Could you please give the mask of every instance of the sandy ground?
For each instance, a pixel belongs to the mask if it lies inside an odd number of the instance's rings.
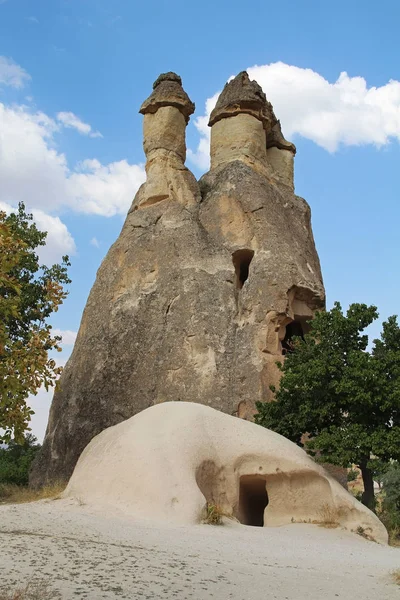
[[[61,599],[140,599],[297,600],[328,600],[362,598],[366,600],[392,600],[400,598],[400,588],[392,582],[391,572],[400,568],[400,549],[382,546],[340,529],[326,529],[311,525],[294,524],[277,528],[255,528],[238,525],[218,526],[173,527],[129,519],[121,514],[114,515],[96,513],[88,507],[69,500],[53,500],[28,504],[0,506],[0,588],[10,590],[30,579],[42,578],[49,580]]]

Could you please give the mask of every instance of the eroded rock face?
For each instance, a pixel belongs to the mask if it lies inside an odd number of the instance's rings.
[[[138,518],[182,524],[197,524],[204,516],[206,503],[220,507],[223,513],[237,519],[242,524],[257,526],[277,526],[298,522],[335,524],[354,531],[360,526],[377,541],[387,543],[387,533],[384,526],[374,514],[361,504],[299,447],[285,438],[260,426],[227,415],[196,403],[169,402],[150,408],[120,424],[104,431],[90,443],[81,456],[63,497],[76,498],[88,505],[108,512],[117,510]]]
[[[198,181],[185,166],[185,126],[194,107],[176,74],[166,73],[155,82],[153,94],[142,105],[147,180],[138,191],[120,235],[104,259],[86,305],[75,346],[60,381],[60,389],[55,393],[43,448],[33,468],[31,480],[36,486],[50,479],[69,478],[81,452],[95,435],[156,403],[172,400],[201,402],[229,414],[252,419],[256,400],[270,400],[269,384],[276,384],[280,375],[275,364],[290,347],[290,336],[304,331],[315,310],[324,307],[324,290],[310,223],[310,210],[306,202],[292,193],[294,147],[276,129],[277,120],[260,87],[242,73],[226,87],[215,110],[211,136],[211,170]],[[274,161],[267,160],[269,151],[275,151]]]

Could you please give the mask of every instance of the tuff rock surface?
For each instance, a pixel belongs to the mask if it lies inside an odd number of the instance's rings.
[[[360,528],[377,541],[387,543],[387,533],[384,526],[373,513],[360,503],[299,447],[282,436],[262,427],[193,402],[167,402],[150,408],[96,436],[83,451],[64,494],[66,498],[77,498],[86,505],[113,514],[117,510],[138,518],[180,524],[197,524],[204,518],[207,505],[218,506],[221,512],[245,525],[260,526],[276,526],[299,522],[327,523],[355,531]]]
[[[68,478],[87,443],[103,430],[128,418],[152,405],[171,400],[201,402],[229,414],[251,419],[257,402],[271,400],[270,384],[278,383],[279,373],[275,363],[290,346],[290,336],[303,332],[315,311],[324,307],[324,291],[319,262],[312,235],[309,205],[293,193],[293,163],[295,147],[283,138],[279,124],[259,85],[242,72],[226,86],[211,116],[211,169],[198,182],[186,166],[185,127],[194,107],[176,74],[168,73],[157,78],[152,95],[142,105],[147,180],[136,195],[120,235],[101,264],[84,311],[74,350],[65,368],[53,400],[43,447],[32,471],[31,482],[36,486],[52,479]]]

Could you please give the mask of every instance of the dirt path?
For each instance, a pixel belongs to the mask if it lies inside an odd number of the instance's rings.
[[[392,600],[400,598],[400,588],[392,583],[390,572],[400,568],[400,549],[384,547],[342,530],[296,524],[284,527],[263,529],[236,525],[219,527],[203,526],[177,528],[132,521],[121,515],[94,514],[88,507],[62,500],[0,506],[0,587],[10,589],[31,579],[41,578],[49,580],[62,599],[153,599],[280,600],[347,600],[362,596],[363,600]]]

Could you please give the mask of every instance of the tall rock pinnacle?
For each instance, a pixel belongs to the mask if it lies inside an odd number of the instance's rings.
[[[293,194],[294,145],[284,139],[279,123],[261,88],[243,72],[226,85],[211,115],[211,169],[198,182],[184,164],[186,154],[185,129],[194,106],[181,85],[180,77],[170,72],[157,78],[152,93],[142,106],[147,179],[137,193],[120,235],[102,262],[85,308],[76,343],[53,399],[45,441],[32,473],[32,484],[39,485],[49,480],[69,477],[82,450],[97,433],[158,402],[182,400],[200,402],[227,413],[251,419],[258,401],[271,401],[270,384],[276,384],[280,375],[275,363],[290,349],[291,337],[305,331],[315,311],[324,307],[324,291],[320,267],[311,229],[310,210],[305,200]]]
[[[185,193],[187,186],[192,187],[195,196],[197,185],[192,174],[185,168],[184,164],[186,157],[186,145],[185,140],[186,126],[195,107],[182,87],[181,78],[174,73],[170,72],[165,74],[161,74],[153,84],[153,92],[140,108],[140,113],[144,114],[143,127],[144,140],[143,145],[147,160],[146,165],[147,182],[139,195],[137,205],[143,207],[168,199],[174,198],[183,204],[192,203],[193,197]]]

